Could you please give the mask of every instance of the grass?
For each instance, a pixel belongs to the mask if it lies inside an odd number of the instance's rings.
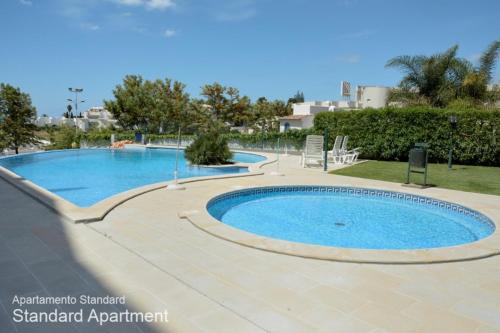
[[[447,164],[429,164],[427,183],[438,187],[469,192],[474,192],[487,194],[500,195],[500,167],[467,166],[463,165],[454,165],[452,170],[448,170]],[[332,171],[330,173],[339,175],[371,179],[400,183],[406,182],[407,168],[409,163],[403,162],[369,161],[364,163],[341,169]],[[410,181],[417,184],[423,184],[423,175],[417,174],[411,174]]]

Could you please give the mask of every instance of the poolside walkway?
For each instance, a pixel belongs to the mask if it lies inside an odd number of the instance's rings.
[[[135,198],[117,207],[101,222],[76,225],[59,217],[37,202],[0,179],[0,332],[7,332],[279,332],[500,332],[500,256],[465,262],[424,265],[398,265],[360,264],[315,260],[272,253],[246,247],[216,238],[193,226],[188,220],[177,217],[179,212],[191,210],[196,201],[209,199],[214,192],[248,186],[296,183],[300,184],[345,185],[401,190],[400,184],[329,175],[318,169],[300,169],[297,156],[288,156],[281,159],[282,178],[269,175],[189,183],[185,191],[154,191]],[[127,304],[117,309],[127,308],[133,311],[155,311],[168,310],[170,322],[153,324],[110,324],[103,326],[92,324],[18,324],[10,321],[13,294],[22,295],[54,295],[81,294],[126,296]],[[500,221],[500,197],[431,188],[424,190],[414,189],[410,191],[447,200],[455,199],[488,207],[488,214]],[[105,310],[117,310],[112,306],[101,306]],[[272,171],[275,167],[269,164],[264,171]]]

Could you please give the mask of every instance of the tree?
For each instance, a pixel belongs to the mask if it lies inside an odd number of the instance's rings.
[[[201,95],[205,97],[205,103],[209,108],[212,113],[216,119],[221,119],[225,111],[228,102],[225,95],[226,91],[226,87],[223,86],[216,82],[212,84],[203,85]]]
[[[211,112],[214,118],[232,126],[240,126],[247,125],[251,118],[251,100],[246,96],[240,96],[239,90],[233,87],[226,87],[216,82],[210,85],[206,85],[202,87],[202,94],[205,98],[204,103]]]
[[[169,132],[175,132],[180,124],[181,118],[186,116],[182,111],[189,101],[189,95],[184,91],[185,85],[177,81],[173,81],[169,79],[152,81],[144,80],[141,76],[129,75],[124,78],[122,85],[117,85],[113,92],[115,99],[108,101],[104,101],[105,106],[113,115],[118,121],[121,126],[126,129],[146,130],[152,132],[158,132],[161,130]]]
[[[80,142],[82,134],[80,130],[70,126],[65,125],[60,127],[56,130],[51,132],[50,135],[51,147],[50,145],[49,149],[62,149],[77,148],[80,146]]]
[[[303,103],[305,100],[303,92],[299,91],[297,91],[295,95],[293,97],[289,98],[287,104],[290,105],[296,103]]]
[[[27,144],[37,143],[34,132],[36,127],[32,122],[36,116],[36,109],[32,104],[30,96],[19,89],[7,84],[0,84],[0,132],[3,144],[0,145],[14,149],[18,155],[20,146]]]
[[[481,56],[480,61],[480,65],[478,69],[479,73],[484,76],[487,82],[491,82],[493,70],[495,68],[496,62],[500,49],[500,41],[493,41]]]
[[[425,103],[440,107],[445,106],[457,98],[470,98],[477,101],[484,101],[486,97],[487,85],[491,80],[500,47],[500,41],[494,41],[481,56],[479,66],[475,68],[468,60],[457,57],[458,44],[443,52],[429,56],[420,55],[412,56],[408,55],[398,56],[387,61],[386,67],[398,68],[405,74],[397,90],[391,93],[390,100],[397,101],[407,104]]]
[[[253,111],[255,118],[255,122],[258,127],[263,131],[272,131],[277,129],[277,121],[278,117],[286,115],[287,111],[286,105],[281,101],[276,101],[270,102],[264,97],[260,97],[253,106]]]

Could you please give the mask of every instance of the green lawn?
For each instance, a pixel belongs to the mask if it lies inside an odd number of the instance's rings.
[[[454,165],[452,170],[448,170],[447,164],[429,164],[427,183],[438,187],[470,192],[474,192],[497,195],[500,195],[500,167],[467,166],[461,165]],[[370,161],[338,170],[331,171],[330,173],[340,175],[402,183],[406,181],[407,168],[408,164],[404,162]],[[412,183],[423,184],[423,175],[417,174],[412,174],[410,180]]]

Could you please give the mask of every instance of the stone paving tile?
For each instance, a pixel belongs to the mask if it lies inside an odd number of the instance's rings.
[[[474,332],[477,333],[500,333],[500,328],[496,328],[486,325],[482,325]]]
[[[12,257],[8,259],[4,259],[0,260],[0,279],[5,278],[14,277],[20,275],[24,275],[29,274],[29,272],[26,267],[19,259],[15,257]]]
[[[209,332],[217,333],[222,332],[228,332],[232,331],[236,328],[239,333],[251,333],[266,332],[263,328],[258,327],[257,325],[246,320],[232,313],[225,311],[213,311],[206,314],[203,314],[197,317],[193,320],[195,324],[204,331]]]
[[[480,287],[480,288],[483,292],[491,294],[492,293],[496,295],[494,296],[498,298],[496,299],[500,299],[500,279],[496,279],[494,280],[490,280],[481,284]]]
[[[232,261],[232,264],[236,265],[239,268],[246,270],[251,266],[251,271],[274,281],[280,281],[280,285],[289,289],[299,292],[305,291],[319,284],[318,282],[303,275],[298,273],[292,269],[281,266],[274,262],[270,262],[257,256],[252,255],[248,255]]]
[[[361,332],[368,332],[373,331],[376,327],[373,325],[362,321],[345,314],[342,312],[333,308],[325,306],[318,306],[310,309],[299,316],[299,318],[303,320],[322,331],[333,332],[348,332],[352,333]]]
[[[11,311],[7,311],[2,302],[0,302],[0,328],[2,332],[3,333],[11,333],[16,332],[16,329],[13,322],[12,321],[12,316]]]
[[[439,307],[419,302],[408,307],[403,310],[402,313],[420,322],[424,323],[423,331],[428,332],[445,332],[447,331],[457,333],[462,333],[474,332],[479,326],[478,322],[462,316],[455,314],[450,311],[441,309]]]
[[[321,286],[315,287],[306,292],[305,295],[322,303],[326,305],[334,308],[346,313],[352,312],[364,305],[363,304],[367,303],[367,300],[342,290],[322,285]]]
[[[103,294],[130,295],[130,308],[142,309],[155,308],[155,304],[165,304],[169,312],[169,323],[165,326],[111,326],[103,328],[90,325],[78,327],[81,332],[160,332],[235,331],[234,326],[243,320],[273,332],[311,332],[321,329],[325,332],[406,332],[459,331],[495,332],[500,330],[497,283],[500,279],[500,256],[469,262],[429,265],[381,265],[332,262],[287,256],[244,247],[212,236],[176,216],[178,211],[191,209],[191,202],[198,198],[209,197],[222,188],[230,190],[236,185],[285,184],[291,180],[286,177],[270,177],[264,176],[188,184],[188,189],[180,193],[156,191],[135,198],[114,209],[103,222],[75,225],[62,219],[20,192],[0,181],[0,209],[6,203],[14,208],[8,210],[7,221],[0,223],[0,260],[22,259],[39,280],[28,274],[20,273],[15,281],[12,277],[0,278],[0,300],[9,301],[13,293],[43,293],[44,287],[53,292],[85,292]],[[283,164],[286,175],[296,175],[305,183],[325,184],[332,183],[360,186],[399,189],[399,185],[374,181],[327,175],[317,170],[306,170],[287,165],[286,157]],[[442,189],[429,189],[422,192],[448,199],[450,192]],[[480,204],[483,195],[467,194],[467,200]],[[45,327],[48,332],[57,331],[58,327]],[[11,262],[11,271],[16,272],[17,264]]]
[[[358,318],[386,330],[390,332],[398,332],[402,333],[411,332],[424,332],[423,328],[424,324],[389,308],[372,303],[368,303],[363,306],[352,314],[353,317]]]
[[[88,286],[82,278],[61,260],[57,259],[58,260],[47,260],[38,262],[28,265],[29,269],[33,274],[44,286],[51,295],[56,296],[61,296],[78,293],[89,289],[89,284]]]
[[[24,263],[28,264],[52,259],[59,259],[59,257],[56,253],[51,250],[36,237],[30,234],[18,238],[6,240],[7,245],[17,257],[21,259]]]
[[[500,328],[500,301],[493,303],[483,302],[480,298],[472,300],[472,299],[463,300],[459,302],[452,307],[452,310],[458,314],[471,318],[475,320],[496,328]]]
[[[433,283],[433,284],[423,281],[417,279],[403,283],[401,286],[396,289],[396,291],[402,294],[416,299],[420,301],[443,307],[448,308],[460,300],[460,296],[451,293],[445,289],[446,287],[442,285],[437,283]]]
[[[254,273],[250,271],[240,269],[234,266],[225,264],[221,264],[216,267],[211,267],[217,272],[216,276],[220,279],[240,289],[246,293],[267,303],[272,304],[277,308],[288,313],[300,313],[309,307],[318,303],[315,300],[298,294],[292,290],[281,286],[278,281],[274,282],[270,280],[261,279],[260,275]],[[189,276],[186,275],[182,278],[189,280]]]
[[[349,291],[353,294],[364,299],[370,300],[372,302],[376,304],[381,304],[394,310],[400,310],[404,309],[408,307],[417,301],[414,298],[400,294],[391,290],[385,289],[378,287],[376,282],[369,284],[361,284]]]
[[[0,261],[13,258],[16,256],[6,244],[6,241],[3,236],[2,238],[2,234],[0,231]]]
[[[240,309],[244,308],[244,313],[247,318],[253,322],[257,323],[261,327],[265,328],[268,332],[281,332],[285,333],[292,332],[313,332],[316,330],[314,327],[295,317],[273,308],[264,303],[260,305],[253,302],[242,305],[242,299],[233,298],[227,301],[227,305]]]
[[[43,289],[42,285],[30,274],[26,274],[20,275],[10,277],[0,278],[0,300],[4,303],[10,303],[15,295],[20,296],[26,295],[35,292],[42,291]]]

